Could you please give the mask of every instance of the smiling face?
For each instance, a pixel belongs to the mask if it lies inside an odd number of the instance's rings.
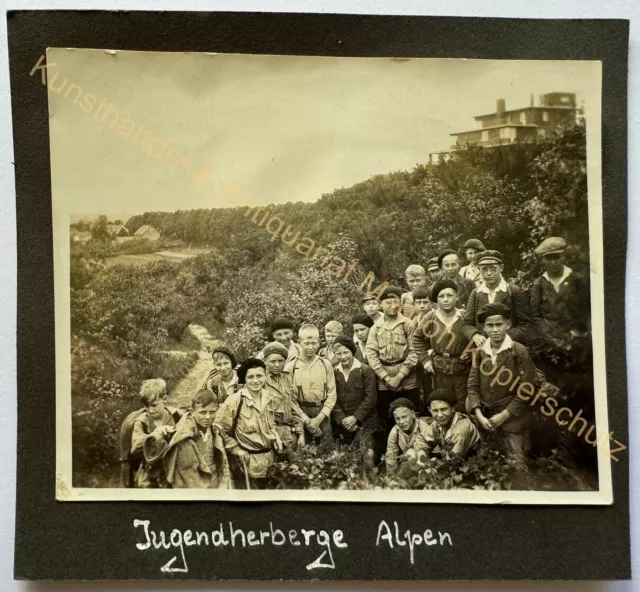
[[[435,400],[430,403],[429,409],[432,416],[439,426],[446,428],[451,424],[455,410],[448,402]]]
[[[208,428],[212,425],[217,410],[217,406],[215,402],[210,402],[209,404],[205,405],[196,404],[192,411],[192,415],[198,427],[203,430]]]
[[[366,344],[368,336],[370,329],[368,326],[360,324],[354,324],[353,327],[354,334],[362,344]]]
[[[257,393],[261,391],[264,386],[266,382],[266,374],[264,369],[260,367],[248,369],[245,380],[248,390],[252,393]]]
[[[501,315],[488,316],[484,323],[484,330],[491,343],[492,346],[499,347],[503,342],[508,330],[511,326],[511,321]]]
[[[444,276],[450,279],[454,280],[458,273],[460,268],[458,256],[457,254],[450,254],[445,256],[442,260],[442,269]]]
[[[439,308],[445,312],[451,312],[455,307],[457,299],[457,293],[454,289],[450,288],[444,288],[439,292],[437,300]]]
[[[406,282],[410,290],[414,290],[420,286],[425,284],[426,280],[426,276],[421,273],[417,274],[410,274],[406,275]]]
[[[396,424],[400,429],[406,433],[410,432],[413,428],[414,423],[415,419],[415,412],[405,407],[399,407],[393,411],[393,416]]]
[[[340,344],[333,345],[333,350],[341,365],[345,368],[350,368],[353,361],[353,353],[349,349],[344,346]]]
[[[231,360],[226,356],[217,352],[213,360],[214,366],[219,372],[220,376],[223,380],[229,380],[233,375],[233,368]]]
[[[273,332],[273,336],[274,340],[282,344],[289,349],[293,335],[293,330],[286,328],[282,328],[284,329],[279,329]]]
[[[381,303],[384,314],[390,317],[396,317],[400,308],[400,298],[395,295],[385,298]]]
[[[282,373],[286,360],[281,354],[277,353],[273,353],[265,358],[265,364],[266,364],[268,373],[273,376],[278,376]]]

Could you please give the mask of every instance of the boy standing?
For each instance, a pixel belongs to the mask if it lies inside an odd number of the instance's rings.
[[[297,358],[300,354],[299,346],[293,341],[294,327],[294,323],[289,319],[285,317],[278,317],[271,323],[271,332],[273,340],[282,344],[288,350],[287,362],[290,362]],[[260,351],[256,356],[257,359],[264,359],[264,351]]]
[[[332,438],[330,415],[336,401],[336,388],[333,367],[328,360],[317,355],[319,344],[319,331],[314,324],[304,324],[299,329],[300,357],[286,365],[285,369],[292,374],[294,388],[297,393],[297,401],[304,415],[303,421],[306,435],[314,439],[320,439],[324,442],[330,442]]]
[[[442,272],[443,279],[449,279],[455,282],[457,286],[457,298],[456,305],[458,309],[465,309],[469,296],[475,287],[474,281],[463,279],[459,273],[460,267],[458,254],[453,249],[447,249],[440,254],[438,258],[438,264]]]
[[[324,329],[326,345],[318,353],[319,356],[328,360],[335,366],[339,363],[333,351],[333,343],[338,336],[342,334],[343,328],[341,323],[335,320],[331,320],[326,324]]]
[[[460,269],[460,274],[462,278],[474,281],[475,287],[479,287],[483,282],[482,276],[476,262],[476,256],[481,252],[486,250],[484,245],[479,239],[468,239],[464,245],[465,255],[469,263]]]
[[[415,309],[413,303],[413,296],[412,292],[417,288],[426,284],[426,274],[424,268],[419,265],[413,264],[408,267],[405,272],[405,279],[410,291],[402,294],[401,299],[401,314],[411,319],[415,313]]]
[[[512,339],[523,344],[527,344],[527,334],[532,337],[534,330],[529,305],[522,289],[518,286],[508,282],[502,277],[503,261],[502,254],[494,250],[487,250],[477,255],[477,262],[484,281],[482,285],[471,292],[465,312],[463,331],[466,341],[472,340],[477,347],[481,347],[487,339],[484,333],[483,323],[479,319],[479,312],[485,304],[502,303],[511,310],[509,335]]]
[[[437,257],[434,257],[429,260],[427,265],[428,281],[428,286],[430,287],[437,281],[442,278],[442,271],[439,266]]]
[[[462,310],[456,308],[457,294],[457,285],[453,280],[445,279],[435,283],[432,290],[432,300],[437,303],[437,308],[426,315],[413,334],[412,347],[426,374],[433,377],[434,388],[451,390],[457,399],[456,411],[464,413],[467,394],[467,383],[470,367],[470,356],[465,351],[468,340],[464,338],[462,330],[464,319]],[[425,394],[433,389],[425,389]]]
[[[467,411],[475,416],[482,430],[494,434],[498,446],[511,458],[520,463],[524,463],[530,448],[530,439],[529,426],[530,412],[528,404],[517,395],[519,388],[513,389],[513,382],[518,378],[521,385],[525,383],[535,385],[535,371],[526,347],[511,338],[508,334],[511,324],[511,311],[506,305],[500,302],[484,304],[478,315],[478,321],[482,323],[488,338],[479,350],[475,350],[474,361],[469,375],[468,386]]]
[[[209,390],[213,392],[217,400],[219,406],[231,394],[235,392],[239,389],[238,378],[234,369],[237,364],[235,356],[229,349],[223,346],[219,346],[212,350],[212,359],[214,367],[206,377],[201,385],[199,390]]]
[[[171,439],[167,444],[166,439],[150,436],[145,442],[145,457],[157,459],[162,458],[168,483],[174,488],[229,488],[231,484],[229,465],[223,441],[219,432],[212,424],[218,408],[218,400],[211,390],[201,390],[193,398],[190,411],[186,413],[178,423]]]
[[[363,311],[371,317],[374,322],[378,320],[382,315],[380,311],[380,302],[377,296],[373,294],[366,294],[362,297]]]
[[[352,326],[354,335],[353,340],[356,346],[355,358],[362,362],[367,363],[366,352],[366,344],[370,330],[374,323],[373,319],[368,315],[364,313],[357,313],[352,318]]]
[[[412,319],[414,330],[427,313],[432,310],[431,299],[431,291],[424,284],[415,289],[412,294],[413,306],[415,312]]]
[[[392,400],[402,397],[412,400],[417,407],[420,403],[420,391],[415,371],[417,356],[410,348],[413,326],[411,320],[400,314],[401,290],[390,285],[381,295],[381,302],[384,316],[375,323],[369,334],[366,347],[367,357],[370,366],[378,378],[378,393],[377,408],[383,431],[387,435],[390,429],[389,410]]]

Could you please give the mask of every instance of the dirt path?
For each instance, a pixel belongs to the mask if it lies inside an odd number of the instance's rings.
[[[198,325],[189,325],[189,329],[194,337],[200,342],[201,346],[199,353],[199,359],[189,372],[189,374],[180,381],[169,395],[167,400],[170,404],[178,407],[189,406],[191,399],[206,376],[212,368],[211,358],[209,353],[220,341],[211,336],[207,329]]]

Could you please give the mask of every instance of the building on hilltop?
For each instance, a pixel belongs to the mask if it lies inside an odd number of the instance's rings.
[[[532,94],[530,106],[507,110],[505,99],[498,99],[495,112],[474,117],[476,124],[476,129],[451,134],[455,141],[450,150],[429,153],[429,163],[434,164],[447,159],[460,145],[472,145],[490,148],[513,144],[519,144],[550,136],[576,124],[578,120],[578,110],[574,93],[552,92],[538,96],[536,103]]]

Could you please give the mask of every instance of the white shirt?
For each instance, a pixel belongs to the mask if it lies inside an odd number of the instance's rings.
[[[450,331],[452,326],[457,320],[458,318],[462,319],[464,318],[461,310],[457,308],[454,309],[455,311],[453,316],[447,321],[438,307],[435,312],[435,316],[443,323],[448,331]]]
[[[560,285],[573,273],[570,267],[564,266],[562,275],[559,278],[555,279],[549,276],[547,272],[544,272],[542,276],[550,282],[551,282],[556,292],[559,292]]]
[[[500,291],[507,293],[508,291],[508,286],[506,281],[503,277],[500,282],[495,289],[492,291],[487,287],[486,283],[477,288],[477,292],[487,293],[488,297],[488,303],[494,303],[496,293]]]
[[[513,342],[510,336],[507,334],[502,344],[496,353],[494,355],[492,348],[491,343],[488,337],[481,349],[490,356],[493,364],[495,365],[498,354],[506,350],[511,348]]]
[[[361,362],[354,357],[350,368],[346,369],[340,364],[336,367],[343,375],[345,379],[345,382],[347,382],[350,374],[353,370],[361,367]]]

